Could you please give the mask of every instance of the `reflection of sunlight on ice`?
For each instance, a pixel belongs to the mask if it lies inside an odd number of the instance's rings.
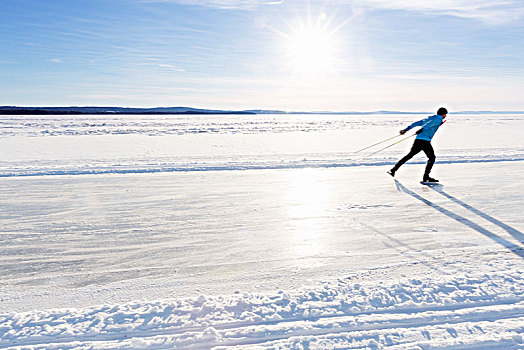
[[[289,191],[284,194],[284,199],[288,213],[290,226],[289,234],[287,238],[292,241],[293,253],[299,257],[315,255],[321,252],[325,241],[324,234],[327,228],[325,224],[326,216],[329,200],[329,190],[326,184],[322,182],[322,173],[315,169],[303,169],[305,170],[289,173],[290,177]]]

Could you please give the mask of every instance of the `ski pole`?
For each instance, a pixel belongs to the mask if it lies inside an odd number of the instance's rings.
[[[352,153],[353,154],[355,154],[367,149],[371,148],[375,146],[383,143],[393,139],[401,135],[396,135],[394,136],[389,138],[382,141],[378,142],[374,144],[358,150]]]
[[[413,134],[398,141],[379,150],[366,156],[359,159],[357,160],[362,160],[370,157],[371,156],[376,154],[399,143],[404,141],[416,135],[417,134]]]

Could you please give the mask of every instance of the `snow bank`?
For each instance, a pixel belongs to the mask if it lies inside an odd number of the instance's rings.
[[[356,283],[350,278],[293,291],[278,291],[270,293],[246,293],[234,295],[206,296],[150,302],[136,302],[79,309],[70,308],[18,313],[0,314],[0,347],[13,347],[58,349],[81,348],[208,348],[217,347],[326,348],[340,347],[353,348],[389,348],[396,349],[436,347],[466,348],[483,346],[487,348],[514,349],[524,346],[522,335],[524,330],[524,270],[509,267],[506,273],[490,275],[444,276],[438,281],[419,279],[409,279],[385,282],[379,285],[372,283]]]
[[[324,160],[320,159],[311,159],[306,156],[302,159],[281,159],[261,161],[250,159],[242,161],[216,160],[212,161],[206,160],[198,162],[190,162],[156,161],[149,159],[145,162],[138,162],[134,160],[127,160],[117,163],[95,164],[98,162],[90,162],[90,164],[77,164],[71,162],[50,164],[50,162],[46,162],[45,166],[39,162],[27,162],[14,167],[11,163],[8,169],[0,167],[0,177],[41,176],[84,175],[119,174],[145,174],[187,172],[218,171],[265,170],[300,169],[331,168],[342,168],[368,166],[393,166],[397,160],[393,158],[388,159],[380,158],[361,159],[357,157]],[[437,164],[491,163],[524,161],[524,150],[516,152],[512,149],[510,157],[502,149],[501,154],[496,154],[472,156],[447,156],[439,157]],[[410,164],[422,164],[426,161],[415,161]]]

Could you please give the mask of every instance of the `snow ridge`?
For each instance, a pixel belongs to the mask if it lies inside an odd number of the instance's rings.
[[[392,166],[397,162],[396,158],[352,159],[305,159],[298,160],[238,161],[215,162],[207,161],[186,163],[154,162],[141,163],[95,164],[87,164],[81,165],[69,164],[65,165],[61,164],[51,167],[49,163],[43,168],[38,165],[6,166],[0,165],[0,177],[54,176],[59,175],[90,175],[113,174],[140,174],[186,172],[221,171],[266,170],[273,170],[319,168],[342,168],[368,166]],[[511,156],[496,155],[459,157],[453,156],[439,157],[438,164],[490,163],[501,162],[515,162],[524,161],[524,154],[515,154]],[[411,161],[410,164],[425,164],[425,161]]]
[[[0,115],[0,136],[7,137],[45,137],[68,136],[121,135],[143,135],[154,136],[177,135],[218,134],[256,134],[302,132],[318,132],[334,130],[349,130],[368,129],[374,127],[396,127],[410,121],[425,118],[428,114],[406,114],[344,115],[287,114],[257,115],[148,115]],[[459,122],[466,122],[471,124],[482,123],[510,124],[524,120],[521,114],[509,113],[505,115],[469,115],[453,115],[452,120]]]
[[[444,276],[439,283],[416,279],[387,282],[381,285],[355,283],[349,278],[296,291],[280,291],[269,293],[247,293],[228,296],[223,295],[150,302],[137,302],[80,309],[62,309],[6,314],[0,315],[0,347],[23,347],[29,349],[67,349],[83,347],[106,348],[232,348],[308,348],[385,348],[398,349],[443,346],[462,349],[482,346],[491,349],[518,349],[524,346],[522,335],[524,328],[524,272],[513,268],[510,273],[497,275],[467,275],[462,277]]]

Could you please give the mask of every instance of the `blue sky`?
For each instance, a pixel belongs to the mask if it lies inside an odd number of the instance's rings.
[[[238,109],[329,110],[340,111],[386,109],[412,111],[427,111],[444,104],[451,110],[524,110],[522,91],[524,87],[524,3],[519,0],[492,1],[480,0],[325,0],[321,1],[235,0],[10,0],[0,2],[0,105],[50,106],[89,105],[148,107],[153,106],[189,106],[205,108]]]

